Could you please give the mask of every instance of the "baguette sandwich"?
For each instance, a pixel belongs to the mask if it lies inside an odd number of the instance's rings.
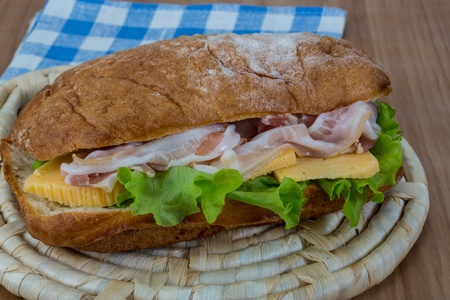
[[[390,81],[382,66],[359,47],[344,40],[307,33],[238,35],[232,34],[184,36],[114,53],[79,65],[61,74],[51,86],[44,87],[21,111],[10,135],[1,145],[4,175],[18,201],[30,235],[49,245],[69,247],[91,251],[108,252],[160,246],[207,236],[234,227],[284,223],[287,229],[296,226],[300,219],[315,217],[342,209],[353,227],[357,225],[362,205],[369,200],[383,202],[383,193],[401,178],[401,138],[392,108],[378,100],[391,92]]]

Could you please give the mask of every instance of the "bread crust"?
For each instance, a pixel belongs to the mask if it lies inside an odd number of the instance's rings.
[[[225,122],[282,113],[298,113],[319,114],[359,100],[370,100],[380,98],[391,92],[390,81],[382,66],[359,47],[344,40],[307,33],[239,35],[231,34],[184,36],[171,40],[166,40],[119,52],[87,62],[63,73],[53,85],[44,87],[22,110],[14,127],[11,138],[14,143],[40,160],[48,160],[60,155],[82,149],[88,149],[152,139],[212,123]]]
[[[70,208],[23,191],[23,184],[26,178],[33,172],[32,168],[35,158],[18,147],[9,140],[2,140],[1,149],[5,179],[9,183],[18,202],[29,233],[35,238],[40,240],[47,245],[69,247],[98,252],[111,252],[162,246],[182,241],[190,240],[211,235],[225,229],[243,226],[250,226],[283,223],[282,219],[271,211],[226,198],[226,204],[218,218],[213,224],[209,224],[201,212],[187,217],[179,225],[168,227],[157,226],[152,214],[132,216],[129,209],[109,208]],[[313,218],[342,209],[344,202],[343,198],[330,201],[328,196],[317,184],[309,184],[303,196],[308,199],[302,209],[301,219]],[[402,173],[398,172],[397,181],[401,179]],[[383,192],[389,187],[382,187]]]

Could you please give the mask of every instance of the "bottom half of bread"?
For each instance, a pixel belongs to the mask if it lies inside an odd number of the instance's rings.
[[[25,180],[33,171],[32,166],[35,160],[33,156],[27,154],[7,140],[2,140],[2,154],[4,175],[19,203],[21,211],[29,232],[33,237],[51,246],[60,246],[98,252],[111,252],[162,246],[208,236],[223,230],[243,226],[256,226],[283,223],[282,219],[277,215],[269,210],[228,199],[219,216],[214,224],[209,224],[202,213],[193,214],[187,217],[178,225],[167,227],[157,225],[152,215],[132,215],[129,209],[117,208],[89,208],[64,206],[23,191],[23,184]],[[331,201],[326,193],[315,183],[309,184],[303,196],[308,199],[301,211],[301,219],[312,218],[340,210],[344,204],[344,200],[337,198]],[[397,182],[402,176],[401,171],[397,173]],[[383,191],[390,187],[383,187]]]

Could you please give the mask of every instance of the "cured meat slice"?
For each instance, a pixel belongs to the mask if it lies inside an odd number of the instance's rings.
[[[221,156],[226,149],[232,149],[240,143],[240,135],[235,132],[235,126],[226,124],[215,124],[200,128],[189,130],[185,132],[169,136],[142,144],[138,143],[128,146],[119,146],[104,150],[99,150],[93,152],[83,159],[73,155],[73,162],[69,164],[65,163],[61,164],[61,172],[65,178],[66,183],[73,185],[90,186],[100,187],[111,191],[117,181],[116,170],[121,167],[129,167],[146,165],[159,170],[164,170],[173,166],[186,166],[194,162],[208,161]],[[213,146],[203,155],[197,155],[196,153],[201,145],[207,144],[214,136]],[[104,180],[96,180],[101,176]],[[101,174],[109,174],[107,177]]]
[[[260,133],[250,141],[232,150],[225,151],[220,160],[211,164],[215,169],[228,168],[237,169],[245,177],[267,163],[267,161],[274,158],[279,151],[284,151],[288,148],[292,148],[300,156],[329,157],[335,156],[342,153],[351,147],[360,137],[373,111],[368,103],[360,101],[348,106],[340,108],[330,112],[319,115],[314,122],[308,129],[304,123],[279,127]]]

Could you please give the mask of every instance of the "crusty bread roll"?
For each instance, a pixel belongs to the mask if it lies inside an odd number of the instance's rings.
[[[128,208],[72,208],[23,192],[23,183],[32,172],[32,165],[36,159],[46,160],[81,149],[91,149],[137,141],[145,141],[208,124],[232,121],[283,113],[298,113],[319,114],[361,100],[377,99],[391,93],[390,81],[382,66],[359,47],[343,40],[306,33],[293,33],[276,35],[260,34],[239,36],[234,34],[185,36],[115,53],[80,65],[62,74],[53,85],[45,87],[22,110],[9,138],[2,141],[2,154],[4,174],[20,204],[21,210],[31,235],[49,245],[70,247],[92,251],[107,252],[159,246],[210,235],[224,229],[242,226],[283,223],[283,220],[271,211],[228,199],[218,219],[212,224],[207,223],[202,213],[187,216],[181,224],[169,227],[157,226],[152,214],[132,216]],[[302,209],[301,219],[315,217],[342,209],[343,199],[329,200],[328,195],[315,184],[310,184],[304,195],[308,200]]]
[[[206,124],[231,121],[282,113],[306,113],[315,115],[361,100],[369,100],[381,98],[391,92],[390,81],[382,66],[372,58],[361,48],[344,40],[307,33],[238,35],[233,34],[184,36],[171,40],[166,40],[116,53],[85,63],[63,73],[52,86],[45,87],[23,109],[11,136],[13,142],[40,160],[48,160],[60,155],[82,149],[88,149],[121,144],[134,141],[145,141]]]
[[[283,223],[282,219],[271,211],[229,199],[223,209],[216,222],[209,224],[201,213],[188,216],[182,223],[169,227],[157,226],[152,215],[131,215],[130,210],[121,208],[89,208],[64,206],[23,191],[23,182],[33,172],[32,165],[35,160],[33,156],[25,152],[8,140],[2,140],[2,153],[5,178],[10,184],[15,196],[19,202],[29,233],[46,244],[56,246],[63,246],[98,252],[111,252],[161,246],[211,235],[222,230],[241,226],[245,226]],[[328,196],[317,184],[309,184],[303,196],[308,199],[302,209],[301,219],[313,218],[329,213],[341,210],[344,203],[343,199],[335,199],[331,202]],[[396,176],[397,182],[403,176],[401,169]],[[384,186],[381,190],[386,191],[389,186]]]

